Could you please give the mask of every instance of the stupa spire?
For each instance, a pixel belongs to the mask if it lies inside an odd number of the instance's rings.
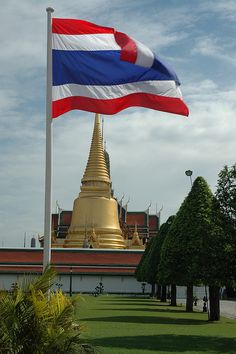
[[[100,126],[100,115],[96,114],[95,118],[94,127],[91,145],[87,164],[82,180],[82,186],[87,182],[104,182],[109,184],[111,183],[104,154],[103,140],[102,138]]]

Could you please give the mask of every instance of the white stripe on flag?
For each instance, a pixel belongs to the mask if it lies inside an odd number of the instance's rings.
[[[52,90],[53,97],[53,101],[73,96],[79,96],[92,98],[99,99],[113,99],[122,97],[130,94],[137,93],[145,93],[163,96],[170,97],[183,98],[180,89],[176,85],[174,81],[144,81],[142,82],[137,82],[118,85],[101,86],[91,85],[65,84],[66,85],[53,86]]]
[[[120,46],[116,42],[113,34],[95,34],[75,35],[53,34],[52,37],[52,49],[61,50],[77,50],[86,51],[107,50],[121,50]]]
[[[154,59],[154,55],[152,51],[146,46],[140,42],[132,38],[132,39],[135,43],[137,47],[137,60],[136,58],[135,64],[145,67],[150,68],[152,67]]]

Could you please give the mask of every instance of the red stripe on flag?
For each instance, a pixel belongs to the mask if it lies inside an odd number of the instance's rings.
[[[135,63],[137,58],[137,47],[135,42],[127,35],[121,32],[115,31],[114,36],[117,43],[121,48],[121,53],[120,58],[121,60],[133,63]]]
[[[112,28],[99,26],[90,22],[82,20],[69,19],[53,18],[52,21],[52,33],[63,34],[75,35],[104,33],[114,33],[114,29]]]
[[[172,98],[163,96],[159,96],[151,94],[139,93],[135,93],[123,97],[114,99],[100,100],[92,98],[74,96],[55,101],[52,104],[52,117],[55,118],[71,110],[77,109],[91,112],[104,114],[111,115],[119,112],[129,107],[135,106],[139,106],[161,111],[182,115],[187,116],[190,114],[188,108],[182,99],[176,98]]]

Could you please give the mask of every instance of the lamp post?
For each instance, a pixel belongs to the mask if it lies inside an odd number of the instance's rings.
[[[70,276],[69,280],[70,278],[69,289],[69,294],[71,298],[72,296],[72,266],[70,269]]]
[[[190,177],[190,178],[191,188],[192,186],[192,177],[193,171],[189,170],[185,171],[186,176]]]

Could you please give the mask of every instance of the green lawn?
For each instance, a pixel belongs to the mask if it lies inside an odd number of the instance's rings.
[[[84,337],[94,346],[98,348],[100,354],[107,353],[145,353],[163,353],[167,354],[182,353],[188,354],[213,353],[221,354],[232,353],[236,353],[236,321],[224,318],[219,322],[211,323],[207,322],[207,314],[196,312],[192,314],[185,313],[184,308],[180,306],[173,307],[149,298],[121,296],[104,295],[96,297],[85,295],[81,300],[78,315],[78,319],[85,327],[85,333]]]

